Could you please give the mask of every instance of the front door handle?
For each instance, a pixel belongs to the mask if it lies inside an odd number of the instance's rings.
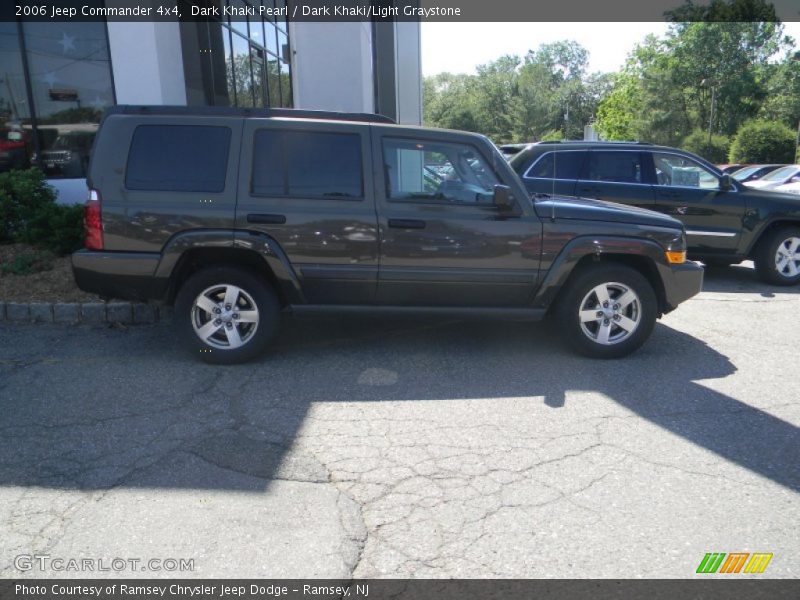
[[[388,225],[390,228],[409,229],[424,229],[426,226],[426,222],[422,220],[408,219],[388,219]]]
[[[257,224],[286,224],[286,216],[278,214],[247,214],[247,222]]]

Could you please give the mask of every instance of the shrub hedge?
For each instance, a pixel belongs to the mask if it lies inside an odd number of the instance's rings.
[[[83,245],[83,209],[81,205],[66,206],[55,204],[56,193],[54,189],[45,182],[44,174],[38,169],[32,168],[25,170],[16,170],[0,173],[0,243],[22,242],[48,249],[57,254],[64,255],[72,252]]]
[[[729,157],[731,163],[791,163],[795,153],[795,133],[792,129],[781,123],[770,121],[750,121],[740,127],[731,146]]]

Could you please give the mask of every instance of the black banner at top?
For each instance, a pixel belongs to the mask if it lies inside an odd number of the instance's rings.
[[[642,22],[707,20],[724,21],[800,21],[800,2],[793,0],[702,0],[689,4],[684,0],[343,0],[246,0],[234,3],[223,0],[1,0],[0,5],[0,20],[51,21],[158,21],[225,20],[241,21],[255,18],[323,22],[360,21],[523,22]],[[602,35],[602,27],[598,27],[598,35]]]

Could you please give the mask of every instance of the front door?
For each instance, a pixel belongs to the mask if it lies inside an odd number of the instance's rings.
[[[655,209],[681,220],[685,226],[690,254],[705,256],[735,252],[739,244],[746,206],[742,197],[735,188],[725,191],[721,190],[719,176],[700,163],[681,154],[663,151],[652,153],[652,168],[654,172]]]
[[[493,165],[493,159],[459,137],[449,139],[441,134],[429,137],[415,130],[414,137],[402,137],[373,126],[373,150],[376,162],[382,162],[382,168],[376,169],[376,196],[378,200],[381,254],[377,300],[384,304],[428,306],[522,306],[531,299],[538,276],[542,229],[528,198],[516,198],[522,206],[522,214],[503,213],[493,203],[494,185],[506,183]]]

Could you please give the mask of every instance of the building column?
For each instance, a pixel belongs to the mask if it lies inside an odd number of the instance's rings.
[[[179,22],[107,22],[112,69],[117,104],[186,105],[186,91],[183,67],[180,30]]]

